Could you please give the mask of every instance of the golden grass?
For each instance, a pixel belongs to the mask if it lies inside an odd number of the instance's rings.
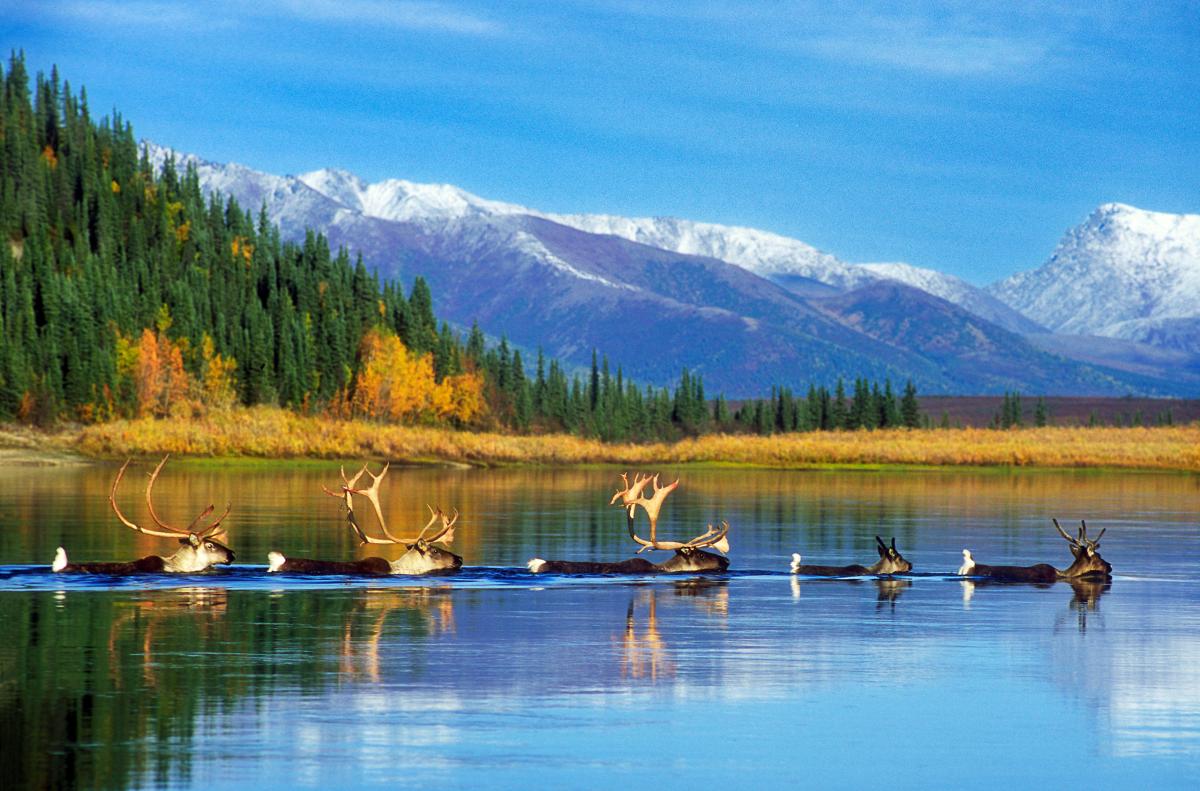
[[[489,464],[571,465],[588,463],[642,465],[673,463],[722,463],[776,467],[867,465],[1094,467],[1200,470],[1200,425],[1145,428],[1055,427],[1001,431],[983,429],[889,430],[792,434],[772,437],[713,435],[673,443],[609,444],[562,435],[522,436],[467,432],[305,416],[277,408],[253,407],[190,420],[122,420],[83,428],[72,444],[85,455],[108,457],[170,453],[190,456],[354,459],[361,458]]]

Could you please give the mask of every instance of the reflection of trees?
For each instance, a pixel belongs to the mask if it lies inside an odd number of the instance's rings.
[[[110,788],[130,786],[136,778],[165,778],[187,772],[190,750],[167,749],[168,743],[190,742],[195,720],[202,712],[226,706],[235,699],[238,691],[224,681],[224,657],[205,648],[228,639],[223,622],[227,594],[221,589],[182,589],[142,595],[136,599],[91,593],[10,595],[0,599],[0,636],[7,648],[1,654],[14,665],[3,676],[19,681],[0,688],[0,773],[12,787],[70,788],[80,786]],[[114,741],[143,743],[143,750],[110,749]]]
[[[202,747],[195,723],[288,688],[316,694],[344,677],[370,681],[380,678],[380,646],[399,639],[406,645],[455,630],[453,606],[449,593],[433,588],[270,594],[214,588],[184,588],[126,594],[96,591],[23,593],[0,596],[0,773],[6,788],[116,788],[163,783],[191,774],[191,756]],[[419,666],[406,670],[420,677],[425,671]]]

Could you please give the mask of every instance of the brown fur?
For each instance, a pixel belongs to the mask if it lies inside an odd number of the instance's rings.
[[[370,557],[355,561],[348,562],[319,560],[303,558],[293,558],[289,557],[277,571],[281,572],[319,575],[391,575],[391,567],[389,561],[381,557]]]
[[[795,563],[798,558],[794,558],[790,573],[811,576],[848,576],[887,575],[905,573],[912,570],[912,564],[903,557],[895,547],[895,540],[893,536],[890,547],[884,543],[881,537],[876,536],[876,550],[880,559],[870,567],[857,564],[842,566],[805,565]]]
[[[166,561],[162,556],[152,555],[133,561],[115,562],[70,563],[61,571],[65,573],[77,573],[123,575],[142,573],[161,573],[165,571]]]
[[[1048,564],[1038,564],[1030,566],[999,566],[976,564],[969,575],[975,577],[981,577],[1000,582],[1054,583],[1059,577],[1059,573],[1054,567]]]
[[[672,556],[660,564],[655,564],[643,558],[631,558],[623,561],[607,563],[601,562],[544,561],[535,573],[636,575],[641,574],[685,573],[721,573],[727,570],[729,563],[729,558],[697,549],[676,550]]]

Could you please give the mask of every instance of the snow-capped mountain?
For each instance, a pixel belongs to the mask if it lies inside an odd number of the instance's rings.
[[[902,283],[941,298],[1013,332],[1024,334],[1045,332],[1045,328],[1002,302],[987,292],[955,276],[933,270],[899,262],[857,264],[857,266],[881,278]]]
[[[353,174],[339,170],[324,169],[298,176],[299,180],[314,190],[370,217],[409,222],[442,221],[466,217],[533,213],[521,206],[483,199],[452,185],[442,184],[422,184],[396,179],[367,184]]]
[[[851,264],[796,239],[756,229],[663,217],[635,218],[597,214],[551,214],[516,204],[486,199],[449,184],[419,184],[397,178],[371,184],[344,170],[322,169],[291,178],[266,175],[235,164],[218,166],[190,155],[177,155],[177,167],[195,164],[205,184],[226,194],[247,194],[247,185],[256,185],[247,195],[250,209],[267,199],[269,213],[276,222],[283,221],[280,198],[289,195],[294,214],[314,209],[296,182],[352,211],[370,217],[401,222],[430,223],[473,217],[537,216],[593,234],[611,235],[661,249],[727,261],[804,295],[821,295],[819,283],[831,288],[828,294],[854,289],[882,279],[899,282],[945,299],[1014,332],[1040,332],[1043,328],[962,279],[902,263]],[[171,150],[148,143],[153,162],[161,166]]]
[[[1020,273],[991,286],[988,290],[1003,302],[1057,332],[1122,338],[1195,352],[1200,350],[1200,215],[1153,212],[1118,203],[1108,203],[1097,208],[1084,223],[1068,231],[1048,261],[1036,270]]]
[[[716,258],[736,265],[772,280],[786,280],[797,277],[814,280],[839,290],[850,289],[875,280],[875,276],[798,240],[755,229],[663,217],[637,218],[595,214],[543,214],[547,219],[591,233],[613,235],[643,244],[686,254]]]
[[[430,282],[438,314],[463,328],[476,321],[488,332],[531,350],[538,347],[569,364],[588,365],[593,348],[607,353],[632,379],[659,384],[671,383],[684,367],[702,375],[712,390],[733,397],[762,394],[775,384],[832,383],[840,376],[914,381],[922,392],[983,393],[1014,389],[1042,393],[1177,393],[1200,382],[1194,374],[1172,379],[1140,357],[1119,371],[1091,358],[1084,363],[1054,355],[1044,337],[1036,347],[1019,334],[1041,329],[962,281],[928,270],[897,264],[850,265],[799,241],[761,231],[672,219],[633,219],[601,215],[556,215],[476,196],[454,186],[418,184],[397,179],[370,184],[345,171],[323,170],[287,178],[175,153],[176,168],[194,167],[204,190],[235,198],[245,210],[263,206],[285,239],[302,240],[310,229],[322,233],[332,245],[356,251],[382,277],[407,284],[418,274]],[[160,166],[172,156],[170,150],[147,146],[150,157]]]

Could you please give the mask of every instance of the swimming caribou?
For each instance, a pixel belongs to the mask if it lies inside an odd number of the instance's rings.
[[[144,527],[129,520],[120,510],[116,501],[117,489],[131,461],[125,461],[112,484],[108,500],[120,522],[127,527],[146,535],[175,539],[183,546],[170,556],[151,555],[133,561],[115,562],[70,563],[63,547],[58,547],[51,567],[53,572],[69,572],[123,575],[139,573],[192,573],[203,572],[218,564],[231,564],[235,558],[234,552],[216,539],[224,536],[225,531],[221,524],[230,513],[230,505],[218,519],[198,530],[197,525],[214,511],[214,505],[209,505],[185,528],[169,525],[158,517],[152,501],[152,489],[169,456],[164,456],[151,474],[145,493],[149,514],[157,528]]]
[[[458,518],[457,510],[448,516],[439,508],[428,506],[432,518],[413,538],[398,538],[391,533],[386,524],[378,496],[380,483],[389,469],[389,463],[376,475],[365,466],[352,478],[348,479],[343,468],[341,474],[343,484],[339,493],[323,487],[327,495],[343,499],[349,525],[360,540],[360,545],[401,545],[406,550],[395,562],[378,556],[351,561],[332,561],[285,557],[281,552],[273,551],[268,554],[268,572],[287,572],[313,574],[418,575],[459,570],[463,558],[435,544],[451,545],[454,537],[454,526]],[[354,494],[362,494],[372,504],[383,534],[383,538],[367,535],[358,523],[353,506]],[[364,473],[372,479],[372,485],[363,489],[356,488]]]
[[[638,553],[648,550],[673,550],[675,554],[661,563],[656,564],[642,558],[633,558],[618,562],[586,562],[532,559],[527,564],[530,572],[537,573],[588,574],[642,574],[722,572],[727,570],[730,561],[726,556],[703,551],[710,547],[724,554],[730,550],[727,535],[730,526],[724,520],[718,528],[708,525],[706,532],[687,541],[660,541],[657,537],[657,523],[662,506],[667,496],[678,487],[679,481],[663,486],[659,486],[659,476],[635,475],[633,483],[629,482],[628,475],[623,473],[621,477],[625,485],[612,496],[609,505],[618,505],[625,511],[630,538],[640,546]],[[646,512],[650,525],[649,540],[636,534],[635,516],[639,506]],[[652,485],[653,492],[650,498],[641,496],[647,485]]]
[[[841,566],[802,565],[802,555],[793,552],[790,570],[792,574],[816,576],[844,576],[889,575],[909,572],[913,567],[912,563],[906,560],[896,548],[893,536],[890,547],[884,543],[881,537],[875,536],[879,561],[869,567],[856,564]]]
[[[957,572],[961,576],[980,577],[1002,582],[1021,582],[1052,583],[1059,580],[1072,581],[1106,581],[1111,579],[1111,565],[1098,554],[1098,545],[1107,528],[1102,528],[1095,539],[1088,539],[1086,522],[1082,520],[1076,537],[1072,537],[1060,526],[1057,519],[1051,519],[1059,534],[1068,542],[1074,560],[1070,566],[1061,571],[1048,564],[1037,564],[1029,566],[997,566],[977,564],[968,549],[963,550],[964,562]]]

